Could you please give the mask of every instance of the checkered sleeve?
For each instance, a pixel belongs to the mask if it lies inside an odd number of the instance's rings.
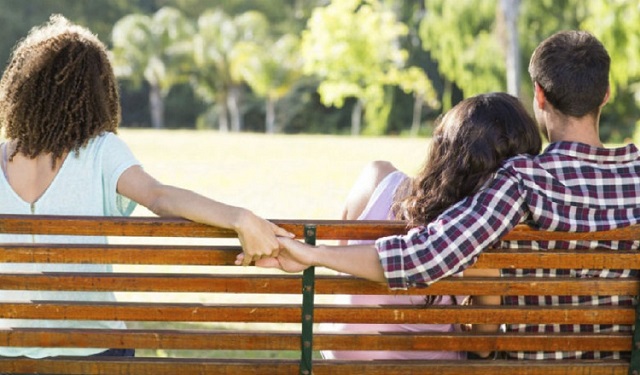
[[[376,246],[390,289],[405,289],[412,286],[424,286],[463,270],[475,262],[480,252],[494,243],[521,221],[525,214],[523,183],[515,176],[502,173],[497,175],[490,185],[473,196],[467,198],[445,211],[437,219],[425,226],[412,229],[406,235],[386,237],[376,240]]]

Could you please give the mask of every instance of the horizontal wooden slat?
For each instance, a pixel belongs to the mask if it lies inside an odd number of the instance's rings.
[[[229,266],[233,265],[237,254],[242,251],[240,246],[170,245],[172,246],[135,244],[127,245],[115,244],[111,245],[45,244],[0,244],[0,262],[9,263],[79,263],[112,264],[159,265],[222,265]]]
[[[148,358],[137,358],[123,359],[115,357],[94,358],[80,357],[59,357],[61,358],[31,359],[8,359],[0,358],[0,373],[23,374],[28,373],[32,374],[101,375],[105,374],[114,375],[193,375],[211,374],[232,375],[242,374],[257,375],[290,374],[299,374],[299,361],[282,359],[276,360],[239,359],[235,360],[219,359]]]
[[[47,273],[45,274],[0,274],[0,289],[13,290],[64,290],[87,291],[129,291],[152,292],[207,292],[230,293],[299,294],[301,286],[300,276],[294,275],[275,275],[219,274],[211,275],[191,274],[111,273]]]
[[[158,237],[193,237],[232,238],[237,236],[234,231],[192,222],[183,219],[148,217],[102,217],[56,216],[0,215],[0,233],[32,234],[87,235]],[[347,222],[339,220],[272,220],[273,222],[294,234],[299,238],[304,238],[304,225],[313,224],[319,225],[316,234],[317,239],[372,239],[406,232],[406,226],[403,222],[383,221],[355,221]]]
[[[505,306],[431,306],[427,308],[406,305],[386,306],[340,305],[316,305],[314,321],[318,323],[327,322],[352,323],[460,323],[494,324],[511,323],[554,324],[632,324],[634,320],[634,307],[594,306],[544,306],[519,307]],[[300,322],[301,310],[299,305],[230,304],[221,305],[199,304],[151,303],[107,303],[36,301],[32,303],[0,303],[0,318],[91,320],[158,321],[179,321],[260,322],[295,323]]]
[[[191,222],[183,219],[148,217],[101,217],[5,215],[0,215],[0,233],[29,233],[75,235],[140,236],[163,237],[201,237],[222,238],[237,237],[234,231]],[[395,234],[404,234],[407,230],[406,224],[399,221],[353,221],[331,220],[277,220],[273,222],[295,234],[299,238],[304,238],[304,226],[308,224],[317,224],[317,239],[373,239]],[[564,240],[626,240],[631,241],[640,239],[640,225],[636,225],[607,231],[593,232],[555,232],[533,229],[525,225],[519,225],[502,238],[506,240],[541,241]]]
[[[158,375],[247,374],[254,375],[295,374],[299,373],[297,360],[264,360],[240,359],[236,360],[210,359],[135,358],[128,361],[123,359],[111,358],[98,359],[94,358],[17,359],[0,358],[0,371],[8,373],[36,373],[35,369],[42,373],[53,374],[83,374],[146,375],[151,374]],[[338,374],[402,375],[411,374],[438,375],[493,375],[498,374],[521,375],[561,375],[578,374],[601,375],[627,375],[628,362],[614,360],[568,361],[458,361],[454,363],[439,361],[340,361],[316,360],[313,366],[313,375]]]
[[[547,268],[552,269],[640,269],[640,252],[636,251],[612,250],[542,250],[512,249],[486,249],[479,257],[474,267],[478,268],[501,269]]]
[[[95,329],[62,329],[15,328],[11,329],[0,329],[0,346],[47,347],[89,347],[164,349],[220,350],[300,350],[300,334],[286,331],[210,330],[129,329],[117,330]]]
[[[640,288],[640,281],[636,279],[611,279],[541,278],[530,277],[514,278],[498,278],[466,277],[460,278],[454,277],[439,281],[426,288],[411,288],[411,294],[418,294],[421,290],[424,294],[441,295],[544,295],[548,296],[559,295],[586,295],[597,296],[620,295],[637,295]],[[358,293],[354,287],[347,294],[370,294],[362,291]],[[316,288],[320,294],[320,289]],[[381,290],[381,294],[386,293]],[[360,282],[364,284],[365,280]]]
[[[233,274],[214,275],[114,273],[39,273],[37,274],[0,274],[0,289],[11,290],[45,290],[179,292],[255,293],[270,294],[300,294],[301,278],[296,275],[259,275]],[[426,288],[412,288],[391,293],[417,295],[573,295],[636,295],[640,289],[640,281],[636,279],[593,279],[560,278],[546,279],[530,277],[509,279],[473,277],[459,278],[455,277],[440,281]],[[318,276],[316,280],[316,294],[386,294],[390,292],[386,285],[348,277]]]
[[[459,361],[455,363],[440,361],[364,361],[360,362],[350,361],[345,361],[339,364],[329,360],[314,362],[313,375],[338,374],[403,375],[410,374],[433,375],[494,375],[498,374],[521,375],[568,375],[572,374],[591,375],[627,375],[628,367],[628,362],[624,361],[481,361]]]
[[[608,306],[592,307],[586,306],[582,307],[572,306],[561,307],[557,306],[530,306],[526,307],[498,306],[431,306],[427,308],[412,308],[405,305],[392,307],[386,306],[379,306],[375,307],[351,305],[347,307],[341,307],[320,305],[315,308],[314,322],[367,323],[380,323],[384,322],[407,323],[433,323],[437,324],[448,323],[497,324],[510,323],[543,324],[630,324],[634,322],[635,312],[632,307],[614,307]]]
[[[181,219],[160,218],[154,217],[107,217],[51,216],[41,215],[35,216],[13,215],[0,215],[0,233],[29,234],[45,234],[97,236],[139,236],[162,237],[201,237],[224,238],[236,237],[235,231],[195,223]]]
[[[364,348],[371,350],[423,350],[462,351],[485,350],[514,351],[564,350],[599,351],[631,351],[631,333],[625,333],[507,333],[484,333],[462,332],[449,333],[425,332],[390,332],[376,333],[356,332],[329,333],[318,330],[314,335],[314,350],[360,350]],[[151,329],[144,330],[134,329],[123,330],[81,329],[15,329],[0,329],[0,346],[79,347],[90,347],[165,349],[215,350],[300,350],[300,333],[287,331],[217,330],[173,330]]]
[[[119,244],[107,245],[19,244],[0,244],[0,262],[11,263],[85,263],[108,264],[207,265],[233,266],[236,256],[241,250],[240,246],[162,245],[149,245],[139,244],[125,245]],[[515,250],[503,249],[487,249],[480,255],[474,267],[479,268],[549,268],[568,269],[575,268],[616,269],[629,268],[640,269],[640,251],[584,250],[549,250],[541,251],[522,249]]]
[[[257,304],[249,305],[236,305],[230,304],[218,305],[167,303],[101,303],[54,301],[35,301],[31,303],[16,303],[6,302],[0,303],[0,318],[91,320],[153,321],[206,322],[260,322],[283,323],[299,323],[301,318],[301,306],[288,304],[274,305]]]
[[[357,350],[365,348],[369,350],[416,350],[439,351],[575,351],[631,351],[631,333],[615,333],[607,334],[581,333],[566,334],[556,333],[484,333],[462,332],[449,333],[409,332],[395,333],[387,332],[368,334],[350,332],[338,333],[325,333],[321,332],[314,333],[314,349],[321,350]]]
[[[239,246],[185,246],[173,245],[169,246],[136,244],[132,245],[75,245],[47,244],[0,244],[0,262],[11,263],[85,263],[108,264],[203,265],[214,265],[233,266],[237,254],[242,250]],[[580,269],[589,268],[611,269],[634,268],[640,269],[640,252],[634,251],[590,250],[550,250],[540,251],[521,249],[517,250],[487,249],[480,255],[474,267],[479,268],[550,268],[567,269],[576,268]]]

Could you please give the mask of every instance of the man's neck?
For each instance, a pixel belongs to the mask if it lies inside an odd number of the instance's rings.
[[[569,128],[568,131],[561,133],[551,133],[550,131],[549,138],[550,142],[558,142],[562,141],[571,142],[577,142],[589,145],[594,147],[603,148],[604,146],[599,137],[595,134],[582,134],[579,130],[571,131]]]
[[[555,118],[548,118],[547,126],[547,130],[550,142],[557,142],[561,141],[572,142],[580,142],[591,146],[600,148],[604,147],[599,136],[599,129],[598,124],[599,116],[586,116],[579,118],[564,116],[554,116]]]

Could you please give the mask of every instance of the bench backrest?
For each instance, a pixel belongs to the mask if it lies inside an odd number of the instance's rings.
[[[540,307],[536,306],[358,306],[333,304],[322,300],[337,294],[483,295],[638,295],[640,283],[635,279],[520,278],[512,279],[464,277],[442,280],[426,289],[415,288],[405,291],[389,291],[387,286],[309,268],[302,276],[268,272],[250,267],[237,267],[233,263],[240,248],[234,244],[216,244],[214,240],[235,238],[234,232],[177,219],[145,218],[106,218],[0,215],[0,233],[83,235],[102,235],[114,238],[109,245],[80,245],[32,243],[0,244],[0,263],[92,263],[117,265],[114,273],[28,273],[0,274],[0,290],[41,290],[114,291],[127,297],[114,303],[77,301],[0,302],[0,319],[122,320],[128,323],[128,330],[46,329],[0,329],[0,346],[34,346],[136,348],[137,358],[80,357],[76,358],[18,359],[0,358],[0,373],[99,374],[196,374],[207,373],[294,374],[411,374],[494,374],[500,371],[510,374],[621,374],[640,369],[631,334],[592,333],[534,334],[453,332],[449,333],[363,333],[353,334],[313,332],[316,323],[426,323],[629,324],[636,323],[636,308],[603,306]],[[631,368],[627,360],[561,361],[335,361],[319,359],[317,350],[368,350],[536,351],[541,350],[634,351]],[[640,269],[640,253],[635,251],[501,250],[485,250],[474,268],[549,268]],[[309,243],[345,239],[373,239],[407,231],[401,222],[273,220]],[[505,238],[512,240],[634,240],[640,237],[640,226],[605,232],[587,233],[542,232],[519,225]],[[194,244],[150,244],[144,237],[163,243],[166,238],[201,238]]]

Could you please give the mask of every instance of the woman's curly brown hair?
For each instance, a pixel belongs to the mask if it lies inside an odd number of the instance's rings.
[[[505,93],[488,93],[465,99],[444,115],[434,131],[429,153],[425,163],[415,179],[406,198],[394,204],[393,211],[397,218],[406,220],[410,227],[425,225],[433,220],[441,213],[462,199],[475,193],[490,179],[505,159],[520,154],[537,154],[541,151],[542,142],[537,125],[517,98]]]
[[[61,15],[52,15],[47,23],[32,29],[26,37],[16,45],[10,61],[0,82],[0,126],[4,128],[6,137],[17,142],[10,158],[19,153],[31,158],[47,152],[52,155],[53,165],[66,153],[73,151],[78,152],[92,138],[104,132],[116,132],[120,119],[120,106],[117,84],[105,45],[87,29],[71,23]]]

